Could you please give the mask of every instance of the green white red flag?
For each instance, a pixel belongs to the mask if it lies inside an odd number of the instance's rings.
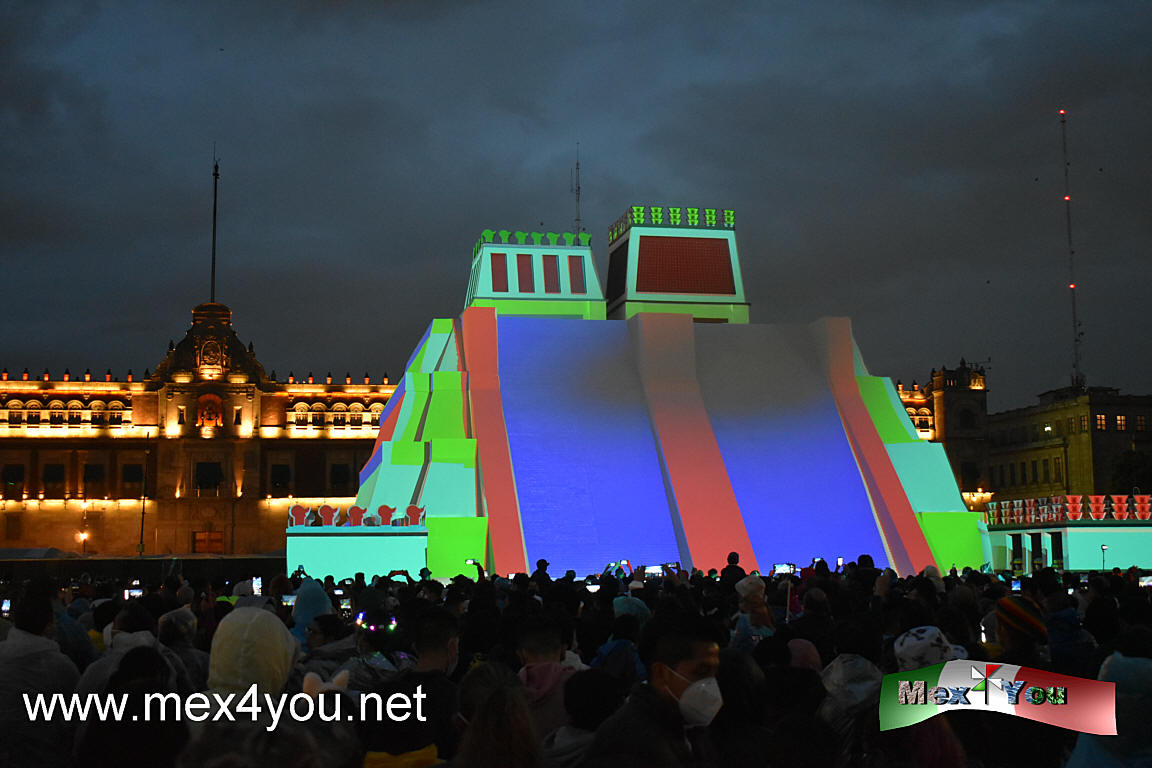
[[[915,724],[938,714],[955,710],[972,710],[1000,712],[1082,732],[1103,735],[1116,735],[1115,688],[1113,683],[1074,677],[1011,664],[997,664],[967,660],[955,660],[928,667],[885,675],[881,689],[880,728],[886,730]]]

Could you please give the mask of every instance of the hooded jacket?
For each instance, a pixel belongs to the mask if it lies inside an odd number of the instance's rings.
[[[845,653],[837,656],[822,672],[822,682],[827,693],[818,710],[818,717],[838,735],[843,750],[840,760],[840,765],[852,765],[864,748],[862,740],[867,738],[867,728],[875,719],[883,677],[881,671],[865,657],[850,653]]]
[[[205,688],[207,680],[209,656],[206,652],[194,647],[198,619],[186,605],[161,615],[159,622],[161,642],[179,657],[185,666],[192,690],[200,691]]]
[[[294,625],[291,631],[292,636],[298,640],[303,651],[307,652],[313,650],[308,647],[306,635],[306,630],[316,616],[333,612],[332,603],[320,582],[309,578],[303,581],[297,592],[292,614]]]
[[[25,711],[22,694],[43,694],[49,698],[55,693],[70,694],[77,684],[79,673],[74,663],[60,651],[58,642],[13,627],[0,646],[0,765],[13,768],[28,766],[46,767],[67,765],[72,740],[73,724],[66,722],[59,715],[51,722],[31,722]]]
[[[109,630],[108,649],[105,654],[87,667],[81,677],[76,690],[82,695],[105,692],[111,676],[115,673],[124,655],[133,648],[141,646],[153,647],[160,653],[171,669],[169,684],[172,690],[185,695],[193,690],[185,665],[176,653],[160,643],[150,631],[145,630],[130,632]]]
[[[291,672],[297,649],[294,639],[280,619],[271,612],[255,608],[238,608],[229,613],[219,624],[213,639],[209,661],[208,688],[213,692],[244,694],[253,683],[260,694],[276,695],[282,692]]]

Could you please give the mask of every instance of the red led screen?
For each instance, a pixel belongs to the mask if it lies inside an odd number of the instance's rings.
[[[508,292],[508,276],[506,259],[506,255],[502,253],[491,253],[492,287],[493,292]]]
[[[734,295],[736,290],[727,240],[719,238],[696,238],[644,236],[640,238],[636,290],[641,293],[654,293]]]

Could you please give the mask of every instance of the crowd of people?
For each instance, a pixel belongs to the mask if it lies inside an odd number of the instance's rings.
[[[0,620],[0,766],[193,766],[334,768],[447,765],[456,768],[606,768],[686,766],[970,766],[1152,766],[1152,734],[1142,722],[1152,703],[1152,603],[1136,569],[1080,575],[1045,569],[1016,583],[970,568],[942,574],[933,566],[904,577],[875,567],[868,554],[832,569],[820,558],[798,573],[746,573],[734,552],[719,572],[615,565],[598,576],[552,575],[542,559],[533,573],[494,578],[476,564],[474,573],[441,580],[400,572],[342,580],[283,574],[261,585],[188,582],[177,576],[127,592],[124,584],[82,581],[63,587],[43,578],[12,586],[10,618]],[[899,729],[880,731],[878,713],[882,675],[961,658],[999,662],[1116,682],[1118,736],[1093,736],[992,712],[954,712]],[[268,710],[243,716],[142,721],[141,708],[147,693],[212,694],[217,709],[253,687],[270,696],[305,694],[322,705],[340,702],[347,717],[271,721]],[[23,694],[127,694],[129,706],[121,719],[29,718]],[[365,693],[387,702],[421,700],[420,716],[394,717],[361,710]]]

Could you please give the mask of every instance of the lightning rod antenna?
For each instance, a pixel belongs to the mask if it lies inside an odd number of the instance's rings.
[[[1073,246],[1072,231],[1071,203],[1068,153],[1067,149],[1066,110],[1061,108],[1059,112],[1061,128],[1064,171],[1064,196],[1066,219],[1066,232],[1069,272],[1069,286],[1071,306],[1073,337],[1073,354],[1072,387],[1076,389],[1084,389],[1085,379],[1081,369],[1081,352],[1082,334],[1077,312],[1077,287],[1074,264],[1075,251]]]
[[[213,153],[214,157],[213,186],[212,236],[211,249],[210,299],[210,302],[215,303],[216,246],[217,226],[217,189],[219,177],[219,164],[216,155],[214,142]]]
[[[575,195],[576,211],[574,222],[574,230],[577,235],[582,231],[582,225],[580,201],[581,192],[580,177],[579,142],[576,143],[576,163],[574,173],[570,171],[570,191]]]

